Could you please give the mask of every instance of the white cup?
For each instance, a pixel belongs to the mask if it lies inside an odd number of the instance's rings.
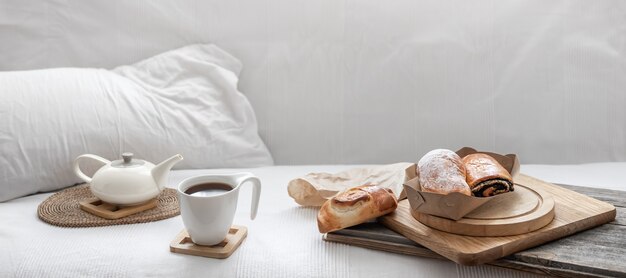
[[[226,237],[232,224],[237,205],[239,190],[242,184],[249,181],[253,184],[253,188],[251,212],[251,220],[256,217],[260,195],[261,187],[260,181],[256,176],[251,173],[243,172],[245,173],[225,174],[209,174],[196,176],[188,178],[179,183],[178,187],[178,191],[180,210],[184,225],[190,237],[195,244],[208,246],[215,245],[223,241]],[[185,193],[191,187],[206,183],[219,183],[227,185],[232,189],[221,194],[210,196],[198,196]]]

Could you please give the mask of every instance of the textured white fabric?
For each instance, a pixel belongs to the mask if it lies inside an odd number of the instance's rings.
[[[523,163],[555,164],[612,161],[626,161],[626,43],[626,1],[620,0],[481,0],[471,1],[287,0],[244,0],[110,1],[0,0],[0,70],[30,69],[62,66],[111,67],[136,61],[166,50],[196,42],[215,43],[242,60],[245,69],[242,73],[240,89],[248,96],[257,114],[260,132],[278,164],[385,163],[416,160],[431,149],[470,146],[480,149],[519,154]]]
[[[51,194],[47,193],[24,197],[0,204],[0,272],[0,277],[132,277],[158,276],[165,277],[400,277],[535,277],[531,274],[487,266],[471,267],[460,266],[450,262],[388,253],[340,244],[324,242],[316,227],[316,209],[299,207],[287,194],[287,184],[291,179],[313,172],[336,172],[359,166],[277,166],[241,170],[251,172],[259,176],[263,186],[258,216],[253,222],[249,218],[251,187],[243,185],[234,223],[249,227],[248,237],[239,249],[228,259],[220,260],[169,253],[169,243],[183,227],[182,220],[178,217],[152,223],[92,228],[60,228],[46,224],[39,220],[36,213],[38,204]],[[626,169],[626,163],[567,166],[522,165],[521,171],[554,182],[586,181],[583,185],[600,187],[607,183],[615,189],[626,190],[626,177],[615,169]],[[171,172],[168,186],[173,187],[184,178],[202,173],[229,172],[240,170],[226,169],[222,170],[184,170]],[[603,173],[602,179],[595,179],[597,171]],[[595,169],[588,172],[580,169]]]
[[[110,160],[119,159],[122,152],[133,152],[136,157],[157,163],[176,153],[182,154],[186,159],[175,166],[180,169],[199,168],[252,167],[272,164],[272,158],[258,134],[255,116],[251,106],[243,94],[237,91],[238,76],[241,66],[239,61],[214,45],[193,45],[164,53],[132,65],[119,67],[111,71],[96,69],[62,68],[30,71],[0,72],[0,197],[1,201],[33,193],[52,190],[82,182],[72,171],[72,160],[82,153],[94,153]]]

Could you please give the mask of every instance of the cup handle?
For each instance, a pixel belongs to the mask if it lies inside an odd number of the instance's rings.
[[[253,187],[252,198],[251,213],[250,217],[253,221],[256,218],[261,190],[261,183],[259,178],[250,173],[245,173],[241,178],[240,176],[238,184],[241,185],[244,183],[248,182],[248,181],[252,183]]]

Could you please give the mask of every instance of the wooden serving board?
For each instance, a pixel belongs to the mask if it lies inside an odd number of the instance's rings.
[[[547,275],[562,277],[626,277],[626,264],[615,258],[623,258],[626,253],[626,199],[626,191],[621,191],[566,185],[560,186],[598,199],[613,204],[617,210],[616,219],[608,224],[572,235],[537,247],[515,253],[487,264],[500,267]],[[324,235],[324,240],[372,249],[408,255],[440,259],[446,259],[440,255],[416,243],[378,223],[367,223],[330,233]]]
[[[504,194],[498,198],[484,204],[458,220],[454,220],[423,213],[411,209],[411,215],[421,223],[425,225],[438,230],[461,235],[478,236],[506,236],[523,234],[540,229],[550,223],[554,217],[554,210],[555,202],[553,196],[537,188],[530,188],[520,184],[515,184],[515,191]]]
[[[521,235],[494,237],[477,237],[457,235],[433,229],[419,222],[412,216],[408,201],[404,200],[400,202],[397,211],[378,219],[381,223],[391,229],[449,259],[463,265],[475,265],[490,262],[507,255],[585,230],[614,220],[616,215],[616,208],[612,205],[540,180],[519,173],[515,180],[516,184],[520,184],[527,187],[540,189],[553,196],[555,203],[555,216],[552,222],[539,230]]]

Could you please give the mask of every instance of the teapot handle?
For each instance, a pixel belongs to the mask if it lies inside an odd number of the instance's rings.
[[[97,161],[100,162],[105,165],[110,163],[110,161],[106,159],[96,155],[88,154],[84,154],[79,156],[74,160],[73,167],[74,171],[79,178],[88,183],[90,183],[92,179],[92,177],[90,177],[84,174],[80,169],[79,164],[81,159],[85,158],[89,158]]]
[[[250,219],[254,220],[257,214],[258,206],[260,197],[261,189],[261,184],[260,179],[251,173],[243,173],[244,175],[238,178],[237,187],[248,181],[252,183],[253,187],[252,197],[251,212]]]

